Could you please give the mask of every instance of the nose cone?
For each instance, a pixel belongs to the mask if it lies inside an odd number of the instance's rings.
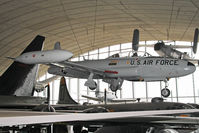
[[[19,56],[14,59],[14,61],[22,63],[26,63],[24,61],[23,54]]]
[[[195,72],[196,68],[196,67],[193,63],[189,62],[187,63],[187,67],[184,68],[185,72],[186,70],[188,74],[190,74],[194,72]]]

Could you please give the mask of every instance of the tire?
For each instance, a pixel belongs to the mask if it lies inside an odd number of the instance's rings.
[[[161,95],[164,97],[169,97],[170,93],[170,90],[166,88],[165,88],[161,90]]]
[[[88,133],[88,131],[86,130],[82,130],[81,133]]]
[[[113,85],[110,85],[110,88],[112,92],[116,92],[119,88],[119,86],[116,86],[114,89]]]

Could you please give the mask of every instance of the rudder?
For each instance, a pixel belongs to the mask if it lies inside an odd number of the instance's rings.
[[[58,100],[58,104],[79,104],[77,102],[73,100],[68,91],[65,78],[63,77],[61,77],[60,81],[59,96]]]

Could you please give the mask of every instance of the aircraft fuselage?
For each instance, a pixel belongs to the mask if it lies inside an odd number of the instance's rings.
[[[154,81],[158,81],[167,79],[171,78],[184,76],[190,74],[194,72],[196,68],[193,64],[185,60],[169,58],[159,57],[129,57],[127,58],[116,58],[97,60],[90,60],[75,62],[76,63],[86,66],[98,69],[103,70],[107,78],[117,78],[119,77],[126,80],[137,81],[135,80]],[[80,75],[77,75],[78,78],[88,78]],[[98,78],[96,77],[94,76],[94,78]]]

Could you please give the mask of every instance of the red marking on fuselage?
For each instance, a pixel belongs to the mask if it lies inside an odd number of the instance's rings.
[[[36,55],[34,54],[32,55],[33,59]]]
[[[117,74],[119,73],[116,71],[105,70],[104,72],[106,73]]]

